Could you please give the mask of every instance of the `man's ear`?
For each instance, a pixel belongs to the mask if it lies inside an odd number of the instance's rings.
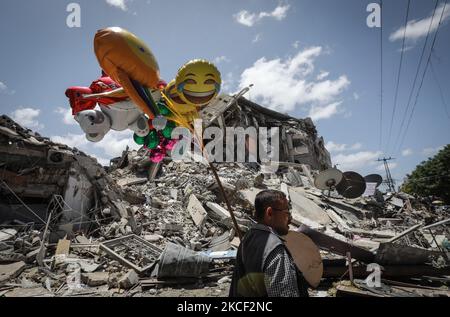
[[[273,214],[273,210],[272,207],[268,207],[266,210],[266,213],[267,217],[271,218]]]

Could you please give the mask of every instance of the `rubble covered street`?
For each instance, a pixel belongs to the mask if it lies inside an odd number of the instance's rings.
[[[138,151],[124,151],[122,156],[112,160],[110,166],[102,167],[96,160],[75,148],[55,143],[21,126],[5,115],[0,120],[0,297],[61,297],[68,296],[131,297],[164,296],[227,296],[239,239],[226,205],[213,175],[207,165],[197,162],[175,162],[168,158],[157,164],[150,162],[143,148]],[[346,296],[380,297],[401,296],[449,296],[450,268],[449,209],[433,205],[433,201],[399,192],[382,193],[377,190],[374,195],[348,199],[335,192],[322,191],[314,187],[314,180],[319,172],[331,167],[330,156],[310,119],[296,119],[264,108],[241,97],[232,107],[226,99],[209,108],[209,125],[226,126],[252,126],[279,127],[281,133],[279,167],[277,173],[268,173],[263,163],[215,163],[217,171],[242,232],[246,232],[253,222],[251,215],[256,194],[263,189],[278,189],[286,193],[292,205],[292,230],[302,232],[311,238],[320,249],[324,275],[318,288],[309,290],[311,296],[323,297]],[[375,262],[381,269],[381,286],[369,288],[365,280],[372,272],[369,266]]]

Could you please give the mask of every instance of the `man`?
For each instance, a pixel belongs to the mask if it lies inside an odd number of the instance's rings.
[[[238,249],[236,263],[230,288],[230,297],[289,297],[308,296],[307,288],[308,284],[296,267],[290,254],[283,242],[283,236],[289,232],[289,224],[292,219],[289,203],[283,192],[274,190],[265,190],[257,194],[255,201],[255,219],[257,223],[245,235]]]

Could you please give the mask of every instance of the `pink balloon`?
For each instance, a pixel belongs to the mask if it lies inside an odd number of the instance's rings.
[[[178,140],[167,140],[169,141],[165,142],[164,146],[165,150],[170,151],[173,149],[176,144]]]
[[[166,156],[166,152],[165,149],[160,146],[159,145],[156,149],[152,150],[150,156],[150,160],[154,163],[158,163],[162,161],[165,157]]]

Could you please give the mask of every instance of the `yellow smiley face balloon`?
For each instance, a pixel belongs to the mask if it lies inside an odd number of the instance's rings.
[[[181,99],[179,94],[176,89],[175,80],[173,80],[165,87],[164,91],[165,95],[169,98],[177,112],[183,115],[197,110],[196,106],[192,104],[187,103],[182,99]]]
[[[217,96],[220,90],[221,84],[221,75],[215,65],[205,60],[197,59],[189,62],[182,66],[179,70],[175,80],[176,88],[180,98],[187,104],[192,104],[198,107],[204,106]]]

